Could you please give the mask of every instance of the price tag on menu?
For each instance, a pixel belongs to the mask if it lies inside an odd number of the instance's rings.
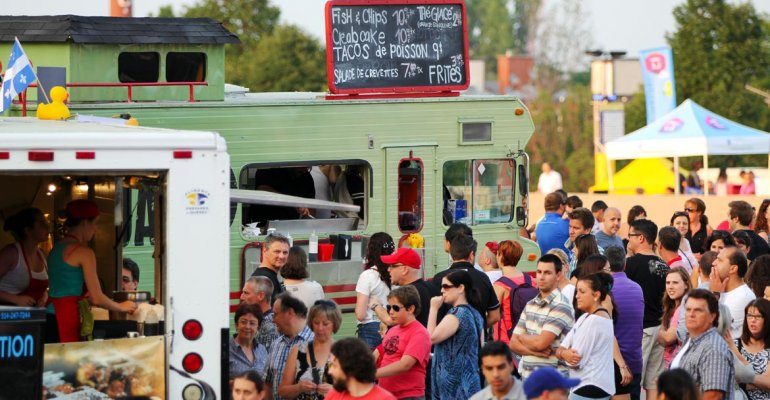
[[[463,0],[428,0],[419,3],[382,0],[365,1],[359,0],[333,0],[326,3],[326,16],[327,76],[330,92],[337,94],[414,92],[465,90],[469,84],[468,48],[465,6]]]

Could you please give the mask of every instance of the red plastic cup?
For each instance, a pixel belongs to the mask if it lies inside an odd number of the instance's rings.
[[[334,252],[334,248],[335,248],[334,244],[322,243],[318,243],[318,249],[319,253],[318,258],[320,262],[327,262],[332,260],[332,256]]]

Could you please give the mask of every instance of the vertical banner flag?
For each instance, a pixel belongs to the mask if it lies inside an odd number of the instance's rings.
[[[667,47],[645,50],[640,51],[640,60],[643,74],[646,102],[647,123],[649,124],[672,110],[676,107],[676,97],[672,50]]]
[[[10,108],[11,103],[14,98],[37,79],[30,62],[17,38],[15,40],[7,67],[3,78],[2,89],[2,105],[0,113]]]

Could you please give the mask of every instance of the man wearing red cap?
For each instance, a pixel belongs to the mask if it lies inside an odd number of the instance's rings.
[[[400,286],[412,285],[416,288],[420,297],[420,310],[424,310],[415,316],[421,325],[427,328],[428,312],[430,308],[430,298],[440,295],[433,286],[429,284],[422,279],[420,269],[422,261],[418,253],[414,249],[401,247],[397,249],[393,254],[381,256],[381,260],[388,265],[388,270],[390,274],[392,284]],[[371,307],[377,315],[380,320],[390,326],[395,325],[383,306],[376,302],[372,302]]]

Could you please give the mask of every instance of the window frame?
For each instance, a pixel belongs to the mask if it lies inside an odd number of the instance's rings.
[[[117,78],[118,82],[125,83],[155,83],[160,82],[161,64],[161,59],[160,52],[156,51],[122,51],[118,54],[117,61]],[[156,67],[155,80],[137,81],[139,80],[129,81],[125,81],[121,80],[121,57],[124,55],[130,55],[132,54],[150,54],[154,55],[157,59]]]
[[[494,144],[495,128],[495,123],[494,118],[482,118],[458,118],[458,143],[463,146],[484,145],[489,145]],[[464,126],[467,124],[489,124],[490,128],[490,136],[489,140],[466,140],[464,134]]]
[[[279,168],[302,167],[308,167],[331,164],[340,165],[356,165],[365,167],[368,172],[365,177],[364,186],[366,191],[364,201],[364,218],[360,218],[364,227],[358,230],[367,229],[369,224],[370,206],[370,200],[374,194],[374,180],[373,167],[369,161],[362,159],[341,159],[339,160],[321,160],[299,161],[281,161],[258,163],[260,162],[248,163],[242,165],[236,176],[237,182],[237,187],[241,189],[254,190],[246,185],[248,178],[248,169],[252,168],[261,169]],[[243,226],[244,208],[250,205],[239,203],[241,214],[239,223]],[[244,180],[244,173],[246,173],[246,180]],[[233,221],[238,220],[235,217]]]
[[[487,158],[483,157],[463,159],[464,158],[454,159],[448,159],[444,160],[441,166],[441,185],[445,187],[445,168],[448,163],[459,162],[466,162],[468,167],[465,174],[470,173],[470,202],[466,198],[467,216],[469,220],[469,226],[478,227],[493,225],[509,224],[515,221],[516,212],[515,211],[517,194],[516,185],[518,180],[516,175],[518,163],[515,158],[509,157],[502,157],[496,158],[493,156]],[[475,175],[473,170],[474,164],[479,161],[510,161],[512,165],[512,169],[513,173],[510,187],[511,193],[511,208],[510,219],[505,222],[496,222],[480,224],[476,222],[475,211],[476,186],[474,180]],[[443,204],[442,209],[446,206]]]
[[[208,69],[208,58],[207,53],[203,52],[187,51],[168,51],[165,56],[165,75],[164,77],[166,82],[206,82],[207,75]],[[169,57],[178,54],[196,54],[202,56],[203,68],[203,76],[201,81],[194,80],[170,80],[169,77],[170,66]]]
[[[420,233],[424,227],[424,213],[425,205],[424,186],[425,166],[421,158],[417,157],[405,157],[400,159],[397,165],[398,170],[397,175],[397,200],[396,221],[399,231],[403,234]],[[419,167],[419,181],[418,194],[419,218],[419,224],[415,230],[406,230],[402,229],[400,218],[400,209],[401,187],[400,183],[401,173],[401,164],[406,161],[409,162],[414,161],[418,163]]]

